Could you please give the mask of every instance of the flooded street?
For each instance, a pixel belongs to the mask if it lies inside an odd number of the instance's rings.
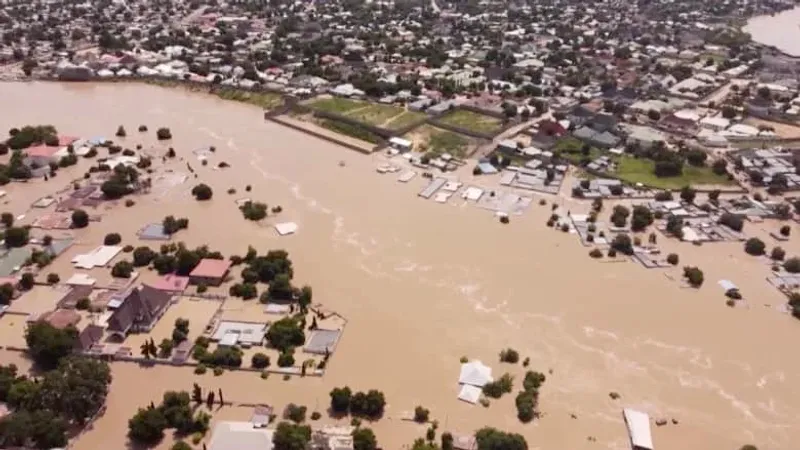
[[[539,194],[527,212],[504,226],[490,213],[455,199],[444,205],[416,197],[425,182],[420,176],[405,185],[375,172],[380,156],[365,156],[264,120],[258,108],[174,90],[135,84],[64,85],[35,83],[0,85],[2,131],[28,124],[54,124],[63,135],[112,138],[120,123],[129,131],[123,146],[138,143],[137,126],[147,124],[149,145],[173,148],[185,161],[172,163],[178,172],[189,161],[199,176],[169,191],[137,197],[135,207],[109,210],[78,237],[88,247],[100,244],[106,232],[120,232],[124,244],[137,245],[136,230],[169,214],[190,219],[190,227],[175,237],[191,246],[204,244],[227,255],[243,255],[250,244],[261,252],[284,247],[294,261],[296,285],[313,285],[314,300],[344,315],[349,322],[324,378],[262,379],[250,372],[197,376],[188,368],[161,367],[146,369],[130,363],[112,363],[114,378],[106,414],[73,447],[79,450],[124,448],[127,422],[134,412],[169,389],[191,389],[192,383],[222,388],[228,401],[271,403],[279,411],[291,401],[325,413],[331,388],[348,384],[353,390],[381,389],[389,402],[385,419],[372,425],[383,448],[398,449],[424,435],[426,427],[398,420],[403,413],[423,404],[444,430],[470,433],[484,424],[525,434],[531,449],[629,449],[621,408],[633,407],[680,423],[652,428],[657,449],[733,449],[750,442],[762,449],[792,449],[800,439],[800,393],[795,386],[800,366],[788,347],[800,337],[800,322],[775,310],[786,299],[765,281],[770,266],[743,253],[741,243],[717,243],[696,247],[658,237],[663,251],[680,254],[679,268],[651,271],[633,263],[594,261],[575,236],[545,227],[551,207],[538,205]],[[530,368],[547,374],[540,401],[541,419],[525,426],[517,420],[513,394],[484,408],[457,401],[459,358],[469,356],[492,366],[496,378],[507,371],[516,376],[515,393],[526,369],[497,362],[499,350],[511,346],[530,359]],[[281,215],[258,224],[244,221],[233,200],[245,197],[283,207]],[[726,307],[721,278],[738,284],[750,307],[733,309]],[[699,291],[680,286],[682,265],[699,266],[705,273],[705,284]],[[36,197],[22,192],[45,184],[5,185],[14,208]],[[199,181],[213,186],[214,199],[196,203],[188,192]],[[296,235],[279,238],[270,225],[286,221],[298,223]],[[781,244],[789,255],[800,254],[800,229],[793,224],[792,240]],[[201,166],[191,151],[211,145],[217,147],[207,166]],[[772,244],[766,224],[748,224],[745,230]],[[247,419],[249,411],[226,407],[216,418]],[[155,142],[155,129],[169,126],[174,139],[165,145]],[[69,256],[53,263],[64,279],[69,272]],[[73,172],[79,177],[89,164],[82,161]],[[226,170],[213,170],[221,160],[232,166]],[[621,394],[619,401],[608,398],[611,391]]]

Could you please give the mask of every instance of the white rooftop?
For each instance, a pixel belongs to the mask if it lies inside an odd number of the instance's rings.
[[[274,430],[265,428],[255,428],[251,422],[219,422],[214,430],[207,450],[272,450]]]

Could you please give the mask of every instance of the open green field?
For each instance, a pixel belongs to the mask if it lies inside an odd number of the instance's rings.
[[[283,100],[280,94],[269,92],[254,92],[242,90],[229,89],[225,89],[216,92],[216,95],[222,99],[236,101],[262,107],[267,110],[275,108],[283,104]]]
[[[425,114],[417,112],[408,111],[398,106],[379,104],[337,97],[313,99],[307,105],[316,110],[340,114],[363,123],[392,130],[402,128],[425,118]]]
[[[573,137],[567,137],[558,141],[553,149],[554,152],[559,152],[560,156],[575,165],[580,165],[582,160],[587,157],[593,160],[603,155],[604,151],[596,147],[590,147],[589,154],[584,156],[583,151],[583,142]]]
[[[730,185],[734,183],[725,175],[715,174],[710,167],[697,167],[686,164],[683,168],[682,175],[678,177],[657,177],[654,173],[655,162],[649,159],[637,158],[624,156],[615,159],[617,163],[617,170],[615,174],[621,180],[632,184],[641,183],[645,186],[662,189],[679,189],[685,186],[712,185]]]
[[[465,110],[460,109],[445,114],[440,120],[442,123],[472,130],[482,133],[492,134],[498,131],[502,128],[503,124],[501,120],[497,118]]]
[[[473,146],[472,140],[468,137],[446,130],[427,125],[424,125],[415,129],[404,137],[414,142],[416,149],[421,152],[425,152],[429,157],[436,157],[442,154],[447,153],[456,158],[462,159],[468,156]]]
[[[319,125],[331,131],[374,144],[380,142],[381,138],[365,129],[360,127],[339,121],[327,119],[323,119],[318,122]]]

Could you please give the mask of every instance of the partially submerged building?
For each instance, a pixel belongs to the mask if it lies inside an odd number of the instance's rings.
[[[116,308],[108,320],[107,332],[123,340],[129,332],[143,332],[151,330],[166,311],[171,302],[172,294],[146,285],[141,285],[130,290],[122,300],[121,304]]]

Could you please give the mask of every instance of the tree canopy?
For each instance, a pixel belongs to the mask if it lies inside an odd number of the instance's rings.
[[[140,408],[137,412],[129,421],[128,437],[135,443],[143,445],[155,445],[163,439],[165,429],[174,428],[180,436],[192,433],[205,433],[209,427],[210,416],[202,410],[194,414],[191,404],[191,397],[187,391],[166,391],[163,396],[161,404],[157,406],[151,404],[146,408]]]
[[[23,376],[18,376],[16,366],[0,366],[0,401],[5,401],[13,408],[13,412],[0,420],[0,447],[4,448],[25,446],[46,449],[65,446],[67,441],[67,431],[70,424],[82,425],[102,407],[105,401],[111,379],[110,370],[105,362],[82,357],[70,357],[62,359],[55,369],[45,373],[36,381]]]
[[[476,432],[475,436],[478,450],[527,450],[528,446],[524,437],[520,434],[503,432],[494,428],[487,427],[481,429]]]
[[[295,424],[288,422],[281,422],[278,425],[273,436],[273,445],[275,450],[306,450],[311,439],[311,428],[306,425]]]
[[[197,185],[193,188],[191,192],[194,197],[200,201],[209,200],[213,197],[213,192],[210,186],[201,183]]]
[[[73,327],[68,327],[64,329],[57,328],[44,321],[36,321],[29,324],[26,331],[25,336],[28,352],[31,357],[40,368],[47,370],[53,369],[57,367],[61,359],[69,355],[72,351],[77,341],[78,331]]]
[[[267,341],[275,348],[283,352],[290,348],[300,346],[305,343],[305,337],[303,329],[300,324],[298,319],[293,317],[286,317],[274,322],[269,328],[266,334]]]
[[[378,448],[377,444],[377,440],[374,433],[371,429],[359,427],[355,429],[352,433],[353,441],[353,446],[354,450],[375,450]]]

